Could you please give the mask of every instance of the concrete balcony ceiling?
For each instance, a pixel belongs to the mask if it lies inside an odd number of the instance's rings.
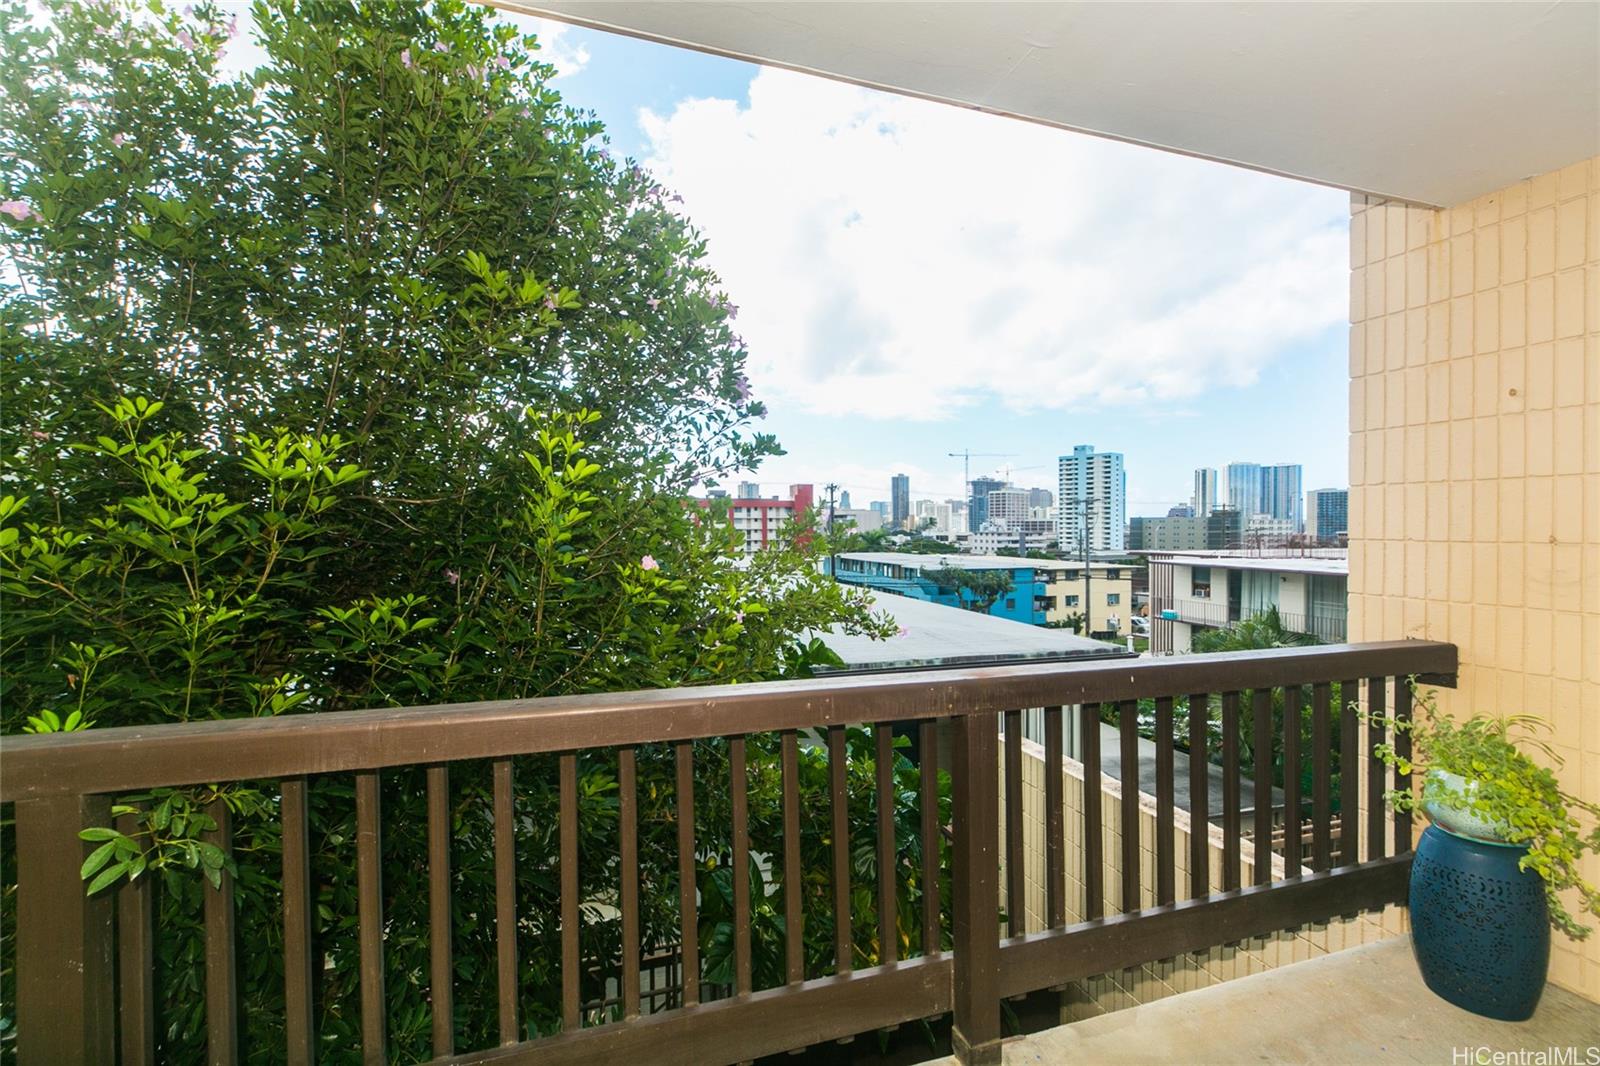
[[[505,8],[1267,171],[1356,191],[1438,206],[1458,203],[1600,153],[1600,4],[1593,1],[1471,3],[1240,3],[616,2],[589,0],[488,0]]]

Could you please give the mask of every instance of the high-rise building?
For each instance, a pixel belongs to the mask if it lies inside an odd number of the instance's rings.
[[[1231,507],[1217,507],[1206,519],[1206,542],[1205,547],[1209,550],[1221,550],[1240,547],[1244,530],[1241,512]]]
[[[1057,538],[1061,548],[1068,553],[1084,551],[1083,528],[1087,516],[1088,550],[1092,552],[1119,552],[1125,550],[1126,526],[1126,477],[1122,453],[1097,453],[1092,445],[1077,445],[1071,455],[1060,456],[1057,531]]]
[[[987,498],[987,522],[1005,522],[1008,529],[1016,529],[1021,528],[1020,524],[1029,518],[1028,491],[1009,486],[991,491]]]
[[[1275,464],[1262,467],[1262,512],[1277,520],[1289,522],[1294,532],[1298,532],[1304,528],[1304,496],[1302,490],[1302,467],[1298,464]]]
[[[891,502],[890,523],[893,528],[902,529],[909,527],[910,513],[910,501],[909,476],[902,474],[895,474],[891,480]]]
[[[759,498],[761,494],[759,483],[750,481],[741,481],[738,486],[737,497],[743,499],[750,499]]]
[[[1348,490],[1329,488],[1309,491],[1306,495],[1305,511],[1306,531],[1310,536],[1323,540],[1331,539],[1348,532]]]
[[[1054,495],[1050,490],[1042,488],[1029,488],[1028,493],[1028,505],[1030,509],[1051,507],[1054,503]]]
[[[869,501],[869,509],[883,516],[886,522],[889,515],[889,505],[887,501],[877,500]]]
[[[1298,532],[1304,525],[1302,482],[1302,467],[1298,464],[1263,464],[1239,462],[1227,466],[1228,506],[1240,512],[1247,527],[1252,516],[1263,515],[1288,523]]]
[[[1218,490],[1218,471],[1214,468],[1197,468],[1194,472],[1194,490],[1191,499],[1192,516],[1206,518],[1219,505]]]
[[[1006,482],[991,478],[980,477],[972,480],[970,487],[971,493],[967,506],[968,532],[978,532],[987,517],[987,508],[988,496],[990,492],[1006,487]]]
[[[1245,516],[1263,512],[1261,497],[1262,476],[1260,463],[1237,462],[1228,464],[1226,469],[1227,483],[1227,505]]]
[[[851,509],[850,494],[848,490],[844,490],[840,492],[839,501],[839,509],[844,510]]]

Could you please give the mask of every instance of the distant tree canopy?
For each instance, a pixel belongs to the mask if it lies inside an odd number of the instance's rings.
[[[975,612],[987,613],[999,599],[1013,588],[1011,573],[1003,570],[970,570],[958,567],[942,567],[923,571],[923,577],[931,581],[941,589],[954,592],[961,597],[963,606]]]

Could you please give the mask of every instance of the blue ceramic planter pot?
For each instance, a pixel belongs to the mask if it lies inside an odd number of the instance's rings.
[[[1409,904],[1415,954],[1426,985],[1444,999],[1471,1012],[1495,1019],[1521,1022],[1532,1015],[1545,985],[1550,951],[1550,930],[1543,880],[1535,873],[1517,868],[1526,846],[1489,843],[1452,834],[1430,825],[1418,843],[1410,875]]]

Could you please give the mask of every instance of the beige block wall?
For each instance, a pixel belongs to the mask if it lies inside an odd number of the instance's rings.
[[[1591,800],[1600,799],[1600,161],[1599,156],[1442,211],[1355,197],[1351,218],[1350,443],[1350,640],[1365,641],[1409,637],[1453,641],[1461,650],[1459,688],[1441,694],[1441,706],[1454,713],[1534,713],[1552,723],[1566,788]],[[1551,980],[1600,1001],[1600,934],[1581,947],[1555,936]],[[1586,875],[1600,881],[1600,862],[1590,860]]]
[[[1063,1021],[1071,1021],[1140,1004],[1403,933],[1403,912],[1393,907],[1384,915],[1372,914],[1318,924],[1120,971],[1073,983],[1064,995]],[[1022,766],[1026,928],[1015,932],[1042,930],[1047,927],[1045,853],[1044,750],[1038,745],[1024,739]],[[1067,916],[1069,923],[1083,920],[1086,896],[1082,842],[1083,767],[1069,758],[1064,761],[1063,792],[1067,832]],[[1121,913],[1121,783],[1102,774],[1102,847],[1106,914]],[[1140,792],[1141,906],[1155,906],[1155,798]],[[1187,811],[1174,811],[1176,883],[1179,898],[1187,898],[1190,820]],[[1210,886],[1221,891],[1222,833],[1209,825]],[[1253,882],[1254,850],[1249,840],[1241,843],[1243,885]],[[1005,907],[1007,870],[1001,869],[1001,906]],[[1272,855],[1275,878],[1283,876],[1282,858]],[[1003,783],[1005,771],[1003,753],[999,772]],[[1006,790],[1002,787],[1002,819]]]

